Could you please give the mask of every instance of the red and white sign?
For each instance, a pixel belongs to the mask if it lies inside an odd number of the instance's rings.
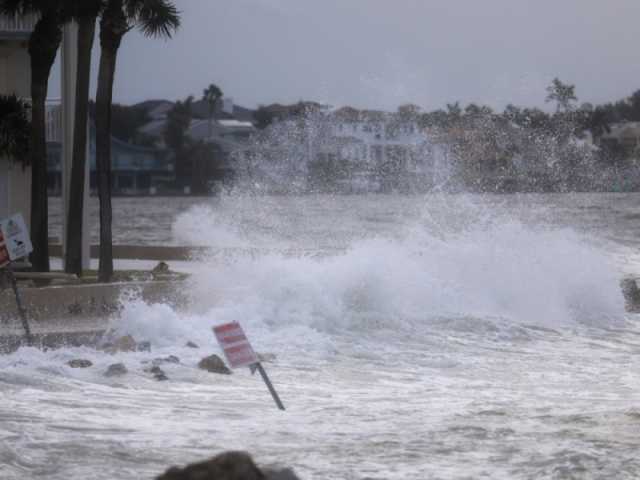
[[[2,231],[0,231],[0,268],[2,268],[9,264],[10,262],[9,252],[8,251],[2,233]]]
[[[228,362],[232,368],[236,368],[253,365],[259,362],[258,358],[253,349],[239,323],[234,322],[222,325],[213,328],[214,333],[219,344],[223,351]]]

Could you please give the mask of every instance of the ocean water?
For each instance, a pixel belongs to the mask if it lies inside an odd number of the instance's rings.
[[[179,267],[193,273],[186,288],[193,301],[188,311],[176,311],[164,304],[149,305],[130,297],[123,299],[123,311],[110,321],[114,330],[152,343],[152,352],[109,355],[81,347],[44,352],[26,348],[0,359],[0,479],[152,478],[171,465],[200,460],[226,449],[248,449],[260,464],[291,466],[303,479],[636,478],[640,475],[640,327],[637,316],[626,312],[619,282],[623,275],[638,273],[640,195],[577,194],[573,195],[504,195],[229,197],[214,199],[115,199],[115,239],[120,243],[210,245],[212,254]],[[276,354],[276,361],[264,364],[288,410],[278,412],[260,378],[242,369],[227,377],[199,371],[195,364],[205,355],[219,352],[210,327],[231,320],[240,321],[258,352]],[[158,383],[145,370],[154,358],[176,354],[181,363],[162,365],[170,380]],[[103,376],[108,364],[124,362],[130,373],[117,379]],[[72,358],[89,358],[95,366],[81,371],[65,365]],[[185,347],[188,340],[199,344],[199,350]]]

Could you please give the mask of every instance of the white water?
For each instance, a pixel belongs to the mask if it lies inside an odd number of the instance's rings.
[[[193,306],[187,313],[127,299],[122,315],[112,320],[115,329],[153,343],[153,353],[106,355],[83,348],[43,353],[28,348],[0,359],[0,478],[152,478],[171,464],[201,459],[227,448],[250,450],[261,463],[279,462],[295,468],[302,478],[637,478],[640,468],[637,451],[640,440],[639,330],[635,316],[626,314],[618,282],[624,270],[633,270],[633,252],[624,218],[637,212],[638,198],[625,198],[621,215],[600,212],[603,205],[613,213],[620,204],[605,196],[545,198],[440,197],[233,198],[184,212],[175,219],[175,241],[223,247],[258,248],[204,258],[190,265]],[[228,378],[201,372],[194,366],[203,355],[217,351],[210,326],[230,320],[240,320],[258,351],[278,354],[276,363],[266,365],[288,410],[277,412],[260,380],[243,370]],[[171,381],[157,382],[144,370],[151,359],[171,354],[181,357],[181,365],[162,365]],[[115,380],[102,376],[109,363],[125,362],[131,373]],[[65,361],[80,357],[94,361],[93,369],[71,370]],[[190,339],[203,347],[197,350],[183,347]]]

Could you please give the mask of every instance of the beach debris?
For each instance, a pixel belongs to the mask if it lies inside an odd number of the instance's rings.
[[[247,452],[231,451],[222,453],[208,460],[188,465],[184,468],[172,467],[163,474],[157,477],[156,480],[207,480],[211,479],[228,480],[300,480],[291,469],[280,470],[259,468]]]
[[[120,376],[124,375],[129,372],[128,371],[126,367],[123,363],[118,363],[114,364],[110,364],[107,370],[104,375],[107,377]]]
[[[199,346],[193,342],[192,341],[188,341],[185,346],[189,348],[199,348]]]
[[[88,368],[92,366],[94,364],[90,361],[85,359],[73,359],[66,363],[72,368]]]
[[[232,373],[219,356],[213,354],[209,356],[204,358],[198,363],[198,367],[209,372],[213,373],[226,374],[228,375]]]

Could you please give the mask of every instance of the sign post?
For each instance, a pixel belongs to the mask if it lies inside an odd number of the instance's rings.
[[[258,370],[277,406],[281,410],[286,410],[267,374],[254,351],[239,323],[233,322],[222,325],[213,328],[214,333],[219,344],[231,368],[236,368],[249,366],[253,374],[257,370]]]
[[[12,262],[21,258],[27,257],[33,250],[27,229],[22,215],[18,214],[0,222],[0,268],[6,268],[14,293],[18,310],[25,333],[26,340],[28,345],[32,345],[33,339],[27,317],[27,313],[21,298],[16,279],[12,266]]]

